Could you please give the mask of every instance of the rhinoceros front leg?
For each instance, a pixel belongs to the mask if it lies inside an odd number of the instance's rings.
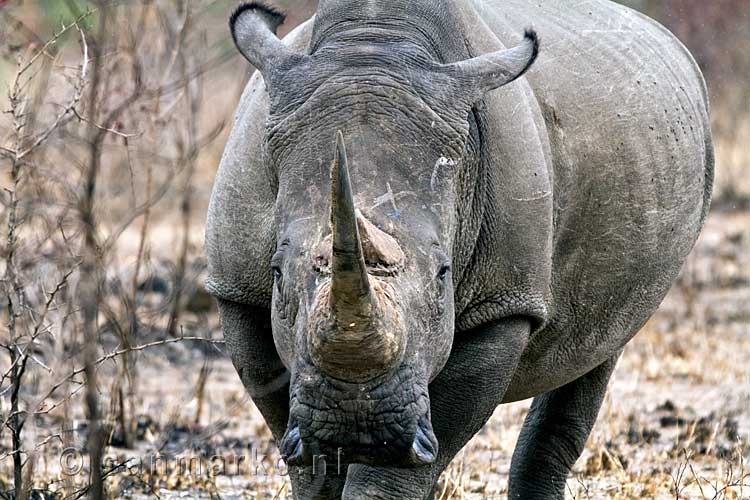
[[[281,361],[273,341],[271,326],[271,316],[268,310],[227,301],[219,300],[219,308],[223,332],[232,361],[248,393],[266,421],[277,443],[281,441],[287,426],[289,415],[289,373]],[[336,500],[340,499],[346,473],[336,474],[329,469],[325,474],[313,471],[311,467],[294,467],[288,472],[295,499]]]
[[[511,318],[493,325],[457,334],[448,363],[429,387],[433,427],[439,442],[438,458],[432,466],[412,469],[403,469],[357,465],[350,465],[343,496],[344,500],[385,499],[432,499],[436,482],[442,472],[461,449],[486,422],[503,399],[527,342],[530,329],[529,321],[518,318]]]
[[[553,500],[564,499],[566,481],[571,468],[580,455],[597,417],[610,377],[620,353],[614,356],[587,374],[564,386],[536,397],[526,418],[512,460],[510,478],[510,499],[537,500]]]

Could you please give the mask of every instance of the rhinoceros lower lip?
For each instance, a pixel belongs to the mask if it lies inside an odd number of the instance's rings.
[[[311,460],[311,458],[306,457],[308,450],[304,448],[300,433],[299,426],[296,425],[289,428],[282,439],[280,446],[280,451],[288,465],[302,465]]]
[[[432,464],[437,459],[438,443],[428,419],[424,418],[419,420],[409,448],[405,449],[402,444],[395,443],[392,447],[386,441],[381,444],[375,443],[371,439],[367,439],[368,443],[350,443],[345,446],[336,446],[335,444],[312,441],[304,442],[301,436],[299,425],[294,424],[289,427],[282,440],[280,447],[281,454],[288,466],[311,466],[319,465],[322,459],[327,462],[331,460],[340,461],[339,466],[343,463],[361,463],[375,465],[384,465],[404,467],[418,467]]]

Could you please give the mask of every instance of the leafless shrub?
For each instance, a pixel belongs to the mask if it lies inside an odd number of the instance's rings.
[[[12,461],[14,498],[24,498],[32,489],[34,455],[46,447],[70,444],[69,427],[55,429],[54,421],[68,423],[83,416],[68,403],[81,400],[85,409],[89,479],[80,485],[65,480],[66,495],[105,498],[105,477],[115,472],[103,470],[102,453],[117,426],[131,444],[137,391],[137,352],[187,340],[203,341],[204,335],[184,334],[206,325],[185,317],[186,290],[196,278],[195,248],[191,243],[195,168],[210,152],[213,163],[217,158],[212,143],[225,130],[224,115],[206,116],[202,82],[233,53],[222,37],[218,43],[195,20],[214,3],[179,0],[145,0],[120,6],[101,0],[60,26],[44,43],[22,16],[0,9],[0,16],[17,28],[0,56],[15,65],[0,123],[0,162],[7,187],[2,194],[4,231],[2,259],[3,332],[0,343],[5,353],[0,364],[0,394],[3,398],[0,443],[9,435],[7,451],[0,450],[0,467]],[[151,299],[143,272],[154,267],[148,250],[156,211],[165,218],[177,211],[181,228],[174,273],[160,279],[168,284],[166,294],[156,307],[142,308]],[[123,251],[122,235],[136,233],[136,252]]]

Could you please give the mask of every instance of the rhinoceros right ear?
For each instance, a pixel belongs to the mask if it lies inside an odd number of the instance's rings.
[[[273,8],[257,2],[248,2],[239,6],[230,17],[229,25],[235,44],[244,57],[262,73],[267,83],[272,80],[273,75],[306,56],[293,52],[276,36],[277,27],[282,24],[285,18],[284,14]]]
[[[470,94],[468,97],[472,103],[482,98],[485,93],[510,83],[523,75],[531,66],[537,58],[539,51],[539,40],[535,30],[527,29],[522,43],[512,48],[493,52],[444,66],[445,70],[460,82],[460,87],[468,90]]]

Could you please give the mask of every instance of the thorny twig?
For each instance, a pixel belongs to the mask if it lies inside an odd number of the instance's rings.
[[[11,187],[8,191],[10,198],[8,208],[6,272],[8,315],[9,344],[4,346],[9,351],[11,369],[0,378],[0,387],[8,377],[11,381],[11,410],[3,425],[11,430],[14,465],[14,484],[16,497],[22,497],[24,492],[23,483],[21,447],[22,441],[21,435],[25,422],[24,414],[19,409],[19,393],[29,359],[34,360],[42,366],[46,366],[41,361],[32,356],[33,343],[42,331],[41,327],[56,293],[55,291],[49,299],[23,351],[19,343],[18,319],[25,308],[23,286],[19,279],[16,260],[16,252],[18,248],[18,230],[21,223],[18,212],[21,181],[21,169],[25,162],[25,157],[36,150],[52,133],[60,127],[64,119],[79,102],[84,88],[88,63],[88,52],[85,35],[78,25],[85,16],[65,26],[26,62],[19,64],[9,95],[15,140],[14,150],[3,148],[3,154],[11,160]],[[48,127],[34,138],[28,146],[24,147],[26,140],[24,132],[27,118],[26,103],[23,93],[26,85],[21,79],[40,56],[66,32],[73,27],[77,28],[80,35],[83,51],[80,76],[76,83],[73,97]]]
[[[14,153],[16,161],[21,161],[27,156],[38,148],[52,133],[60,128],[64,124],[64,120],[72,114],[82,98],[86,80],[89,62],[88,46],[84,32],[78,24],[95,11],[88,11],[66,27],[64,24],[62,30],[55,35],[44,47],[33,56],[29,62],[18,71],[13,86],[13,96],[17,98],[20,87],[20,78],[26,70],[33,65],[34,62],[50,44],[54,43],[66,32],[73,26],[79,33],[81,41],[83,54],[82,63],[80,67],[80,75],[74,87],[74,93],[72,98],[63,108],[45,130],[38,134],[28,147],[22,150],[16,150]]]
[[[76,269],[72,268],[66,273],[56,285],[52,292],[48,296],[41,314],[37,320],[36,324],[30,336],[30,340],[27,344],[25,352],[21,351],[20,345],[16,340],[16,347],[20,356],[17,357],[16,360],[0,378],[0,390],[12,371],[15,365],[26,362],[25,358],[30,356],[30,352],[34,342],[43,331],[42,326],[57,295],[67,283],[69,278]]]
[[[5,250],[8,298],[9,323],[13,323],[9,353],[11,369],[0,376],[0,392],[10,390],[13,404],[2,427],[10,427],[18,439],[8,457],[29,456],[21,449],[20,430],[28,417],[46,415],[86,389],[91,435],[95,435],[99,419],[96,376],[101,364],[132,352],[184,340],[220,342],[208,339],[183,336],[133,347],[123,340],[114,352],[99,356],[102,321],[122,334],[124,322],[116,307],[125,303],[125,296],[116,304],[104,288],[108,281],[105,264],[112,255],[119,236],[137,217],[144,216],[138,253],[138,271],[143,264],[151,207],[167,193],[177,175],[197,161],[203,146],[214,140],[225,127],[222,122],[203,139],[197,129],[191,131],[190,139],[175,158],[165,148],[137,151],[137,162],[148,163],[147,193],[143,201],[111,225],[98,225],[100,214],[94,207],[105,190],[96,189],[100,171],[110,172],[109,154],[117,144],[107,142],[108,137],[123,139],[130,153],[128,141],[144,136],[140,128],[134,133],[120,123],[139,117],[130,113],[136,104],[150,98],[154,102],[153,123],[161,126],[174,120],[176,141],[181,144],[181,105],[173,106],[174,116],[158,112],[164,102],[187,102],[186,109],[195,105],[188,88],[193,79],[235,56],[232,51],[216,51],[217,57],[207,57],[195,64],[181,53],[191,38],[189,16],[176,26],[179,34],[169,36],[160,62],[172,68],[179,61],[181,73],[176,80],[169,70],[162,72],[155,86],[142,80],[142,64],[151,60],[140,56],[137,49],[144,39],[141,34],[149,18],[150,3],[141,10],[140,20],[129,47],[124,49],[117,36],[104,30],[107,7],[102,0],[97,8],[83,13],[72,10],[77,19],[65,25],[46,42],[40,42],[28,60],[20,61],[17,74],[10,87],[13,144],[0,145],[0,160],[10,160],[12,186],[2,200],[8,222],[8,244]],[[63,353],[80,345],[79,332],[84,331],[85,364],[68,373],[34,404],[19,405],[21,380],[37,365],[53,377],[60,369],[45,356],[44,345],[34,346],[36,338],[47,335]],[[33,242],[45,251],[43,262],[56,266],[63,278],[54,286],[42,285],[38,302],[36,287],[29,287],[24,276],[26,261],[15,263],[18,229],[24,223],[40,236]],[[45,71],[64,72],[75,69],[75,74],[61,74],[72,85],[73,93],[56,109],[48,122],[36,127],[34,120],[45,101],[49,76]],[[82,59],[77,67],[54,59],[64,52],[50,49],[73,28],[79,33]],[[121,52],[132,59],[131,87],[116,80]],[[70,169],[39,169],[58,159],[53,154],[63,153],[67,165],[82,176],[70,179]],[[78,25],[95,11],[99,16],[99,31],[95,36]],[[134,273],[132,290],[133,326],[137,323],[138,273]],[[21,179],[34,196],[19,200]],[[32,204],[39,200],[52,210],[41,215]],[[90,450],[99,454],[105,443],[91,443]],[[107,49],[109,39],[118,40],[117,51]],[[25,98],[32,88],[40,88],[32,99]],[[111,106],[124,87],[130,90]],[[67,309],[55,313],[66,298]],[[160,163],[169,168],[151,172]],[[51,60],[38,71],[39,61]],[[59,134],[65,141],[48,141]],[[20,175],[27,170],[32,174],[28,179]],[[72,275],[73,286],[65,286]],[[102,483],[94,474],[90,480]],[[183,89],[186,95],[173,96]],[[53,435],[39,445],[51,442]],[[183,243],[189,241],[185,230]],[[66,335],[56,335],[59,328]]]
[[[131,353],[141,351],[155,347],[185,341],[194,341],[205,342],[216,345],[224,345],[224,340],[211,339],[197,336],[179,336],[181,337],[171,338],[113,351],[98,358],[94,363],[97,366],[109,360],[127,353]],[[56,383],[51,388],[41,400],[44,401],[53,395],[55,391],[67,381],[71,380],[85,371],[85,367],[79,367],[70,372]],[[47,408],[42,410],[41,405],[35,414],[41,414],[48,413],[54,408]],[[59,402],[54,405],[59,405]]]

